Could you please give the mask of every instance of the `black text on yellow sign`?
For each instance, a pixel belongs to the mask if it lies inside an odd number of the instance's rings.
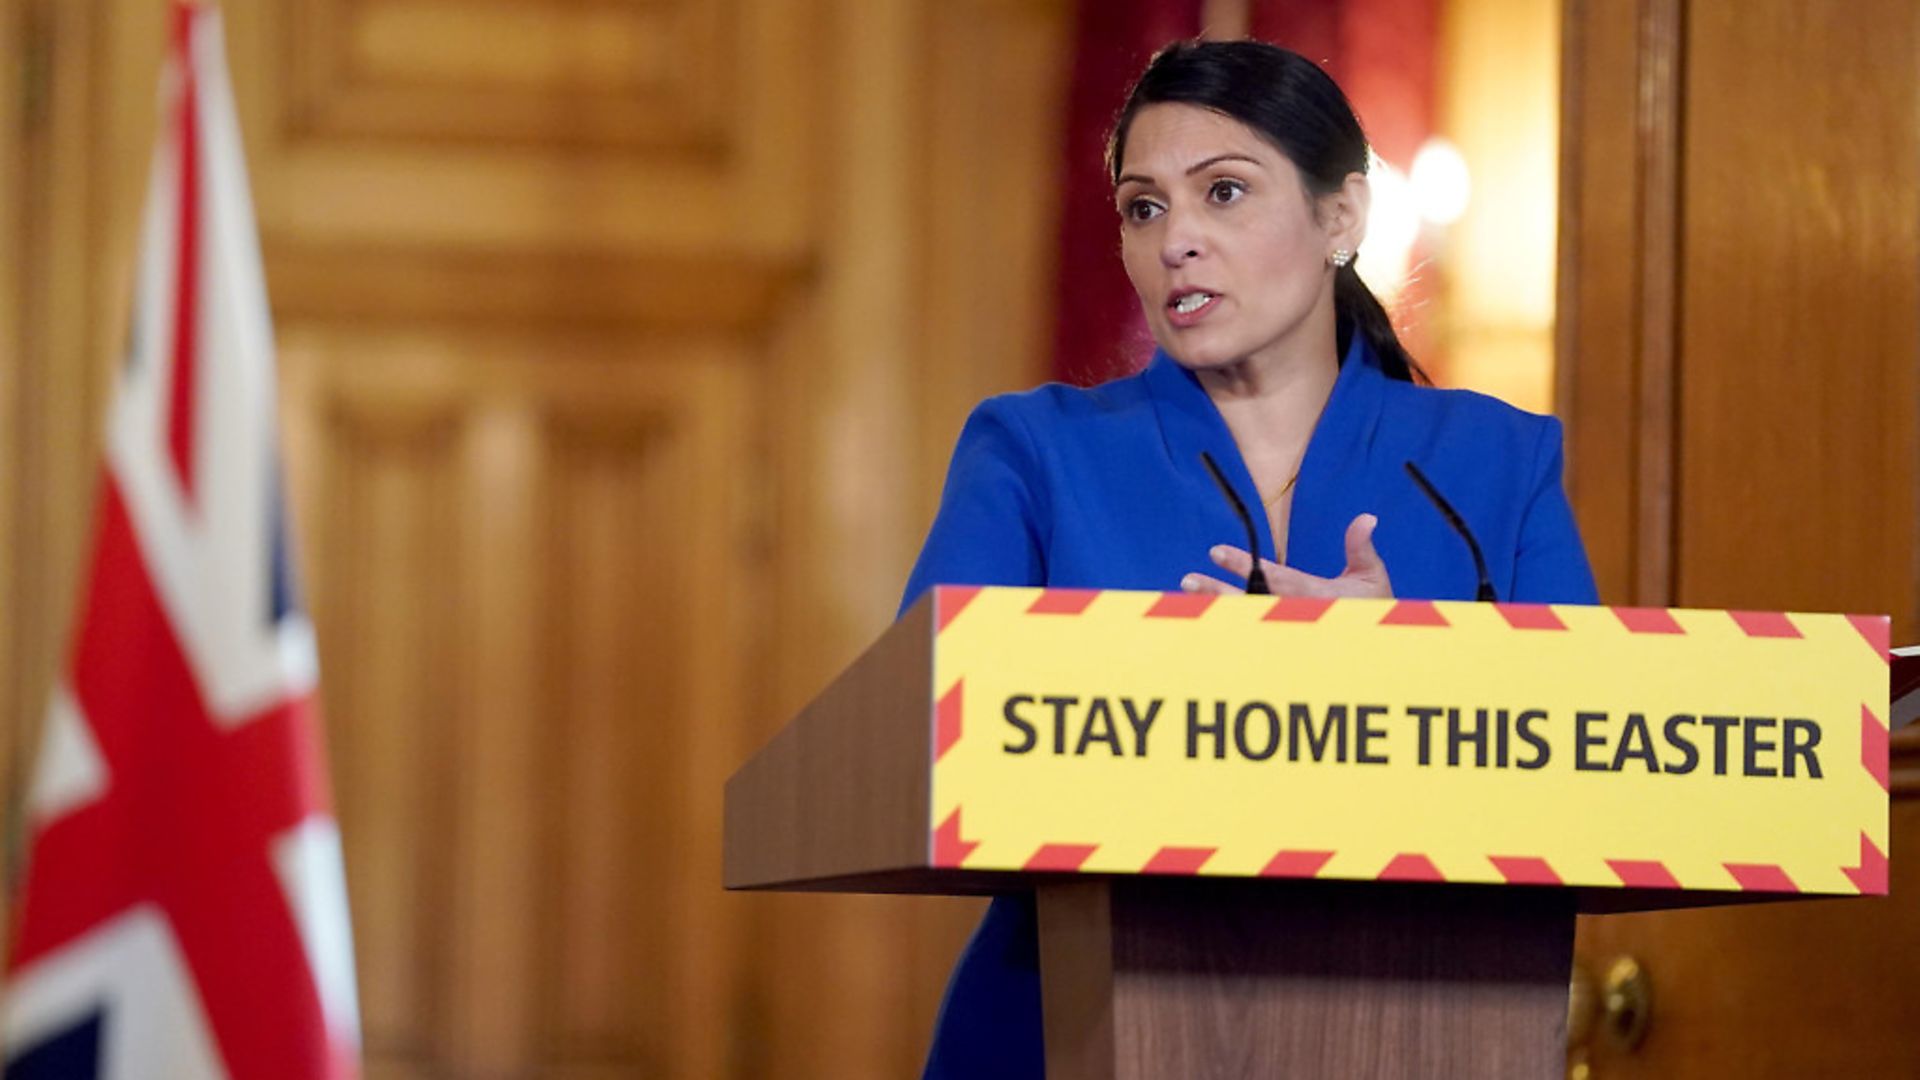
[[[1822,724],[1807,717],[1741,715],[1733,713],[1662,713],[1603,708],[1565,710],[1460,705],[1244,701],[1147,698],[1041,692],[1006,696],[1002,708],[1005,755],[1095,756],[1346,765],[1389,765],[1402,753],[1423,767],[1538,770],[1558,765],[1580,771],[1820,780]]]

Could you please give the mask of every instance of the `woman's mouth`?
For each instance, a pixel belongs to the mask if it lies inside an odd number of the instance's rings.
[[[1176,327],[1187,327],[1193,325],[1205,317],[1216,305],[1221,296],[1202,290],[1192,290],[1175,295],[1167,305],[1169,321]]]

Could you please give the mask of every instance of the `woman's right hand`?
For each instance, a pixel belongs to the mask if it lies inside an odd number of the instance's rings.
[[[1347,567],[1337,578],[1323,578],[1262,558],[1261,566],[1273,595],[1324,598],[1354,597],[1388,599],[1394,596],[1389,573],[1371,539],[1379,520],[1373,514],[1361,514],[1349,525],[1345,539]],[[1251,571],[1252,559],[1248,551],[1229,545],[1217,545],[1209,551],[1212,562],[1244,580]],[[1182,579],[1181,588],[1186,592],[1226,595],[1242,594],[1245,587],[1193,572]]]

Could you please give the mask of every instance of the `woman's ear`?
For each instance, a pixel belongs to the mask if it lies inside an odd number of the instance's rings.
[[[1321,198],[1321,220],[1327,235],[1329,252],[1340,249],[1357,251],[1365,237],[1371,194],[1370,184],[1363,174],[1356,172],[1348,174],[1340,187]]]

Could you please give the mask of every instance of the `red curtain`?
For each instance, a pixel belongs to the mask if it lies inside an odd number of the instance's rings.
[[[1152,353],[1152,341],[1118,255],[1118,219],[1112,204],[1112,186],[1103,165],[1105,140],[1126,92],[1154,52],[1169,42],[1199,34],[1202,0],[1079,0],[1065,148],[1064,185],[1054,361],[1056,379],[1087,386],[1138,370]]]
[[[1118,227],[1102,158],[1106,136],[1126,91],[1154,51],[1168,42],[1199,33],[1203,0],[1079,0],[1069,107],[1054,364],[1055,378],[1086,386],[1137,370],[1151,354],[1152,342],[1117,253]],[[1249,36],[1286,46],[1322,64],[1347,91],[1379,156],[1405,173],[1418,149],[1433,133],[1436,119],[1439,0],[1252,0],[1248,12]],[[1397,301],[1396,314],[1424,312],[1436,295],[1437,282],[1419,271],[1421,252],[1416,246],[1414,274]],[[1403,337],[1418,358],[1432,353],[1419,319],[1401,319]]]

